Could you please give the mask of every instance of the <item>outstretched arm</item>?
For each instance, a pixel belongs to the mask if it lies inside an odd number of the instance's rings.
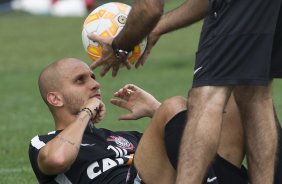
[[[186,27],[204,18],[206,14],[208,7],[208,0],[186,0],[182,5],[177,8],[170,11],[162,16],[160,20],[148,37],[147,44],[146,48],[143,54],[136,64],[135,67],[139,68],[139,66],[144,64],[151,50],[158,40],[159,40],[160,36],[164,34],[181,28]]]
[[[131,84],[128,84],[114,93],[114,97],[116,97],[119,99],[111,99],[111,103],[119,107],[124,108],[130,111],[130,113],[121,115],[118,119],[121,120],[135,120],[144,117],[152,117],[153,115],[160,105],[160,102],[155,99],[152,95],[135,85]]]
[[[163,15],[157,25],[154,29],[153,31],[161,35],[166,33],[171,32],[180,28],[186,27],[204,18],[206,14],[208,7],[208,0],[186,0],[182,5],[175,9]]]

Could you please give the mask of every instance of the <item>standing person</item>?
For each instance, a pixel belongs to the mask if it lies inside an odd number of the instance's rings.
[[[273,183],[274,170],[277,144],[277,132],[274,117],[272,100],[270,79],[271,75],[270,70],[271,62],[281,62],[281,56],[278,61],[273,54],[278,47],[275,47],[275,33],[280,34],[277,28],[279,27],[278,18],[281,2],[280,0],[270,2],[260,1],[238,0],[236,1],[211,1],[210,8],[204,23],[197,55],[194,73],[193,88],[189,94],[188,105],[188,109],[192,109],[189,113],[188,126],[185,128],[180,155],[180,164],[177,183],[201,183],[203,176],[205,170],[209,164],[215,152],[218,142],[221,129],[222,113],[227,100],[233,90],[238,105],[244,127],[246,139],[247,157],[250,182],[258,184]],[[263,17],[257,15],[264,15]]]
[[[277,132],[274,121],[270,79],[272,70],[270,74],[270,63],[273,67],[281,58],[281,24],[281,13],[280,8],[281,0],[275,0],[270,3],[262,0],[255,1],[247,0],[210,0],[207,7],[208,1],[186,1],[183,5],[163,16],[158,25],[162,25],[164,30],[169,31],[186,26],[192,18],[187,14],[192,14],[193,20],[198,20],[207,14],[203,27],[196,59],[193,84],[193,89],[189,92],[188,101],[189,117],[183,140],[178,177],[178,183],[201,183],[204,173],[215,153],[218,144],[219,136],[221,130],[222,112],[232,90],[240,110],[246,134],[247,156],[251,183],[272,183],[277,142]],[[129,18],[124,31],[113,40],[113,49],[108,49],[112,42],[91,35],[91,39],[104,43],[105,53],[98,63],[94,63],[92,67],[95,68],[100,65],[105,64],[101,74],[103,75],[112,67],[114,76],[116,75],[120,61],[113,65],[111,61],[119,58],[113,59],[114,55],[104,62],[107,57],[116,48],[126,49],[131,48],[134,41],[142,39],[143,34],[137,35],[147,27],[130,32],[129,26],[136,22],[136,16]],[[132,42],[127,41],[122,33],[126,33]],[[137,66],[143,63],[142,61],[137,63]],[[278,72],[282,71],[280,66]]]

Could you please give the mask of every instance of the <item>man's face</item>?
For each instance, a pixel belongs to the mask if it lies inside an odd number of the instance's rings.
[[[66,65],[66,64],[61,67],[60,67],[63,72],[61,74],[62,78],[61,79],[61,92],[63,96],[64,104],[65,107],[74,115],[78,113],[83,105],[91,98],[95,97],[101,99],[100,86],[100,84],[95,80],[95,76],[88,66],[85,63],[81,62],[71,62]]]

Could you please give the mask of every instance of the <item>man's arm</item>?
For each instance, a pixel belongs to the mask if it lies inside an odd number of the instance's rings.
[[[208,0],[186,0],[182,5],[175,9],[163,15],[157,25],[154,29],[153,31],[158,33],[160,35],[185,27],[186,27],[204,18],[206,14],[208,7]]]
[[[44,174],[51,175],[64,172],[69,169],[72,164],[76,158],[78,153],[83,133],[91,117],[83,110],[78,116],[74,122],[65,129],[58,135],[53,139],[46,144],[40,151],[37,160],[39,168]]]
[[[69,125],[59,134],[53,139],[46,144],[39,152],[37,160],[38,165],[41,172],[47,175],[52,175],[64,172],[68,170],[75,160],[78,154],[84,131],[86,127],[89,123],[91,117],[95,117],[97,112],[93,109],[99,108],[99,114],[97,114],[98,122],[104,114],[105,108],[104,110],[104,105],[100,100],[96,99],[91,99],[92,102],[85,106],[91,110],[93,114],[91,116],[90,111],[86,110],[81,111],[77,116],[75,120]]]
[[[170,32],[174,31],[174,30],[188,26],[200,20],[205,17],[208,7],[208,0],[186,0],[182,5],[175,9],[167,13],[162,16],[158,23],[159,17],[163,11],[161,8],[163,5],[161,1],[150,1],[145,4],[144,1],[138,1],[138,0],[134,2],[132,10],[129,15],[127,22],[125,26],[121,32],[113,41],[115,45],[122,49],[130,50],[136,45],[141,42],[144,37],[150,33],[152,29],[160,35]],[[130,42],[126,41],[130,39]],[[142,18],[139,16],[142,15]]]
[[[130,51],[131,50],[145,38],[153,29],[158,22],[163,13],[164,1],[162,0],[135,0],[132,5],[132,9],[129,14],[128,17],[127,21],[124,27],[118,35],[114,38],[113,43],[117,48]]]
[[[139,66],[144,64],[153,47],[159,39],[161,35],[174,31],[181,28],[186,27],[204,18],[206,14],[208,7],[208,0],[186,0],[182,5],[177,8],[170,11],[162,16],[160,20],[156,26],[148,37],[147,44],[146,48],[143,54],[136,64],[137,69]]]

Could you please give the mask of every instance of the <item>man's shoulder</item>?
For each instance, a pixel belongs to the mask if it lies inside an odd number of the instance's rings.
[[[57,135],[58,131],[50,131],[52,132],[47,132],[49,133],[41,135],[37,135],[32,138],[30,142],[30,146],[35,148],[39,150],[40,149],[44,146],[45,146],[45,144],[51,140]]]

